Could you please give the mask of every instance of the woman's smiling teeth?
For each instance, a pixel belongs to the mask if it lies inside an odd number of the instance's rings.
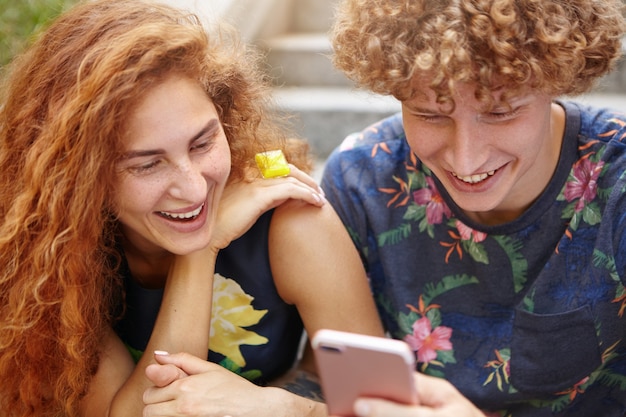
[[[158,212],[165,217],[172,219],[179,220],[187,220],[192,219],[198,216],[202,210],[204,206],[204,202],[201,206],[194,210],[190,212],[184,213],[171,213],[162,211]]]
[[[495,171],[496,170],[493,170],[486,173],[476,174],[469,176],[460,176],[453,172],[452,173],[453,176],[457,178],[466,183],[473,184],[478,183],[484,180],[490,176],[494,175]]]

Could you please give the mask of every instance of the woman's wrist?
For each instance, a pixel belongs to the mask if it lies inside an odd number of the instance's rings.
[[[271,403],[276,405],[278,409],[271,416],[292,417],[327,417],[328,415],[326,405],[324,403],[300,396],[282,388],[272,387],[266,387],[267,393],[274,397],[274,401]]]

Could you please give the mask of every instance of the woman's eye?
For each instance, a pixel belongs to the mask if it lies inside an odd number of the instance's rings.
[[[148,173],[159,165],[160,161],[156,160],[157,161],[152,161],[147,163],[135,166],[132,166],[128,168],[132,173],[139,174]]]
[[[214,143],[213,142],[209,140],[204,140],[196,143],[191,146],[191,150],[194,151],[206,151],[212,147],[210,146]]]

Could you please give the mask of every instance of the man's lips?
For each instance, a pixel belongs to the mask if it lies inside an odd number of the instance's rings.
[[[466,183],[470,184],[474,184],[479,183],[483,181],[489,177],[494,175],[496,171],[497,170],[494,170],[483,173],[470,175],[468,176],[461,176],[451,171],[451,175],[460,180]]]

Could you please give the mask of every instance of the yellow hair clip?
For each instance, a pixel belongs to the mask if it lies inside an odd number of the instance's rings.
[[[274,150],[272,151],[268,151],[256,154],[255,159],[256,163],[262,174],[263,178],[270,178],[283,177],[289,175],[290,169],[282,150]]]

